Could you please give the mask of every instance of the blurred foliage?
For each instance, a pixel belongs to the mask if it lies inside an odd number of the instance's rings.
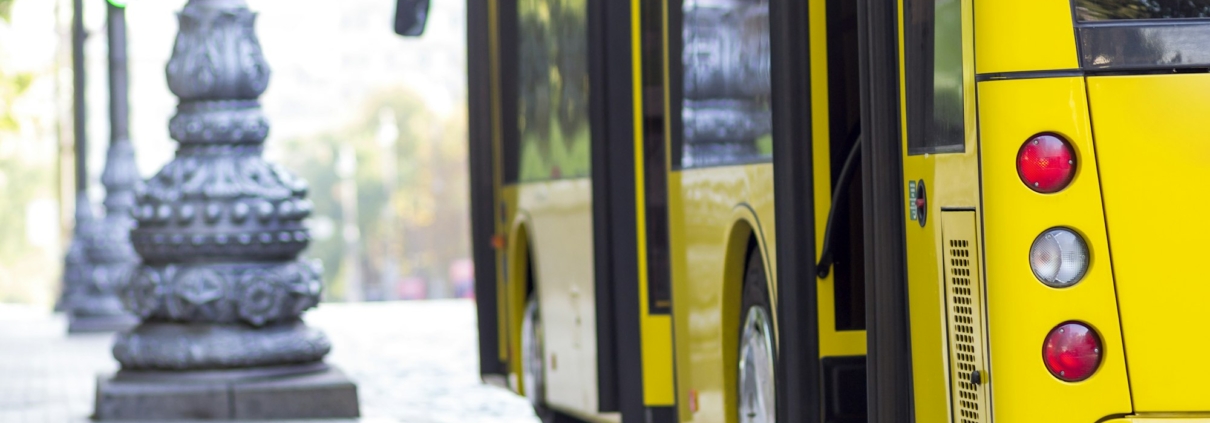
[[[16,120],[12,112],[13,102],[18,98],[28,89],[34,79],[33,75],[26,73],[8,74],[0,68],[0,131],[14,132],[18,129]]]
[[[523,0],[518,3],[520,71],[520,89],[518,125],[521,149],[519,179],[529,181],[588,176],[591,170],[588,107],[589,90],[588,73],[587,7],[585,0]]]
[[[50,287],[57,286],[59,270],[58,220],[53,214],[57,196],[56,161],[57,142],[53,133],[53,117],[40,115],[29,107],[18,111],[17,104],[32,104],[55,100],[44,97],[52,94],[46,90],[30,90],[35,83],[50,84],[54,76],[54,66],[15,73],[5,57],[0,57],[0,198],[4,198],[0,205],[0,302],[41,303],[49,300]],[[10,26],[13,0],[0,0],[0,26]],[[12,37],[0,39],[0,51],[6,51],[7,44],[21,41]]]
[[[354,218],[360,235],[358,264],[366,300],[393,299],[400,279],[411,277],[445,282],[451,262],[469,256],[469,248],[465,106],[443,120],[430,111],[419,96],[401,87],[381,91],[364,104],[359,117],[347,127],[309,137],[284,140],[282,164],[308,181],[314,207],[312,230],[313,240],[305,254],[323,261],[325,269],[326,299],[343,301],[350,271],[343,260],[345,243],[341,229],[346,219]],[[337,163],[342,148],[351,148],[356,158],[356,167],[352,177],[357,185],[356,217],[344,216],[341,203],[342,185]],[[384,114],[392,115],[399,134],[393,143],[380,140],[382,126],[391,124]],[[394,160],[394,179],[388,178],[392,156]],[[389,266],[398,269],[392,278]]]

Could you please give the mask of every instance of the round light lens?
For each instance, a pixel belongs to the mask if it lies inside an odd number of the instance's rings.
[[[1043,357],[1045,365],[1052,375],[1061,380],[1069,382],[1075,382],[1084,380],[1091,376],[1098,368],[1102,357],[1102,346],[1101,341],[1095,331],[1085,324],[1077,322],[1068,322],[1060,325],[1051,330],[1047,336],[1043,348]]]
[[[1075,173],[1076,166],[1074,150],[1067,141],[1055,135],[1049,134],[1040,134],[1031,138],[1020,148],[1017,158],[1017,168],[1020,178],[1030,189],[1042,193],[1052,193],[1060,191],[1069,185]]]
[[[1057,228],[1048,230],[1035,239],[1031,247],[1029,258],[1031,268],[1036,277],[1045,285],[1056,288],[1064,288],[1078,283],[1086,273],[1089,262],[1089,257],[1087,245],[1080,235],[1066,228]]]

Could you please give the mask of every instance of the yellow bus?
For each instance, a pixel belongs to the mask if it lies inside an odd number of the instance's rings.
[[[1150,422],[1210,419],[1210,403],[1199,386],[1210,377],[1210,364],[1198,358],[1210,341],[1200,334],[1210,321],[1210,285],[1196,268],[1210,221],[1199,217],[1210,203],[1197,187],[1210,178],[1210,149],[1202,119],[1210,113],[1210,0],[476,0],[467,2],[468,71],[473,247],[483,380],[525,395],[544,421],[645,422]]]

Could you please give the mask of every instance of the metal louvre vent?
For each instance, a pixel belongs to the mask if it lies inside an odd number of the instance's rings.
[[[943,227],[945,271],[946,309],[949,337],[951,397],[953,402],[953,421],[959,423],[982,423],[990,421],[989,399],[986,392],[986,372],[984,352],[982,298],[975,241],[975,224],[973,212],[945,212],[943,216]]]

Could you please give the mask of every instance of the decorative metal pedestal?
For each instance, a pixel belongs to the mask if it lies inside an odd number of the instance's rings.
[[[139,223],[129,236],[142,261],[119,291],[125,306],[143,320],[136,329],[119,335],[112,350],[122,369],[113,377],[99,379],[95,417],[102,420],[319,418],[358,416],[356,388],[344,375],[321,361],[331,348],[327,337],[301,322],[301,314],[318,303],[322,287],[319,264],[297,259],[311,238],[301,221],[311,212],[304,182],[262,158],[262,147],[269,128],[258,101],[270,78],[254,29],[255,15],[242,0],[190,0],[179,14],[180,30],[167,72],[169,86],[181,102],[169,126],[171,136],[180,143],[175,159],[145,184],[137,197],[133,214]]]
[[[122,114],[114,114],[114,136],[109,148],[103,181],[107,189],[106,207],[108,212],[103,221],[95,221],[86,193],[87,178],[84,100],[82,3],[76,0],[73,22],[73,66],[75,74],[76,178],[77,189],[76,210],[76,223],[71,244],[64,263],[63,290],[58,307],[67,313],[69,320],[69,333],[117,331],[132,328],[139,320],[124,310],[115,292],[116,282],[125,278],[130,269],[138,262],[129,240],[129,230],[134,224],[128,213],[133,200],[132,191],[139,181],[134,164],[133,150],[126,135],[125,114],[125,48],[111,48],[111,88],[122,87],[122,96],[111,96],[111,111],[121,108]],[[114,68],[122,71],[115,76]]]
[[[134,192],[140,182],[135,162],[133,147],[126,134],[123,126],[114,130],[114,135],[108,148],[106,164],[102,174],[102,181],[107,193],[104,202],[106,213],[103,219],[86,223],[84,251],[87,261],[87,270],[81,279],[85,281],[73,295],[68,307],[69,333],[119,331],[132,328],[139,323],[138,319],[124,309],[116,291],[117,287],[130,277],[131,272],[138,264],[139,259],[129,239],[130,231],[135,224],[130,212],[134,203]],[[87,198],[78,198],[77,210],[88,207]]]
[[[115,279],[123,278],[137,261],[126,235],[119,233],[121,239],[105,238],[115,235],[103,225],[114,224],[108,219],[97,221],[93,214],[87,196],[82,192],[77,195],[76,203],[75,226],[73,239],[66,256],[63,278],[64,290],[61,302],[69,320],[68,333],[111,332],[133,328],[138,322],[137,318],[125,311],[115,291]],[[122,252],[129,252],[129,256],[122,256]],[[106,247],[115,248],[111,251],[105,251]]]

